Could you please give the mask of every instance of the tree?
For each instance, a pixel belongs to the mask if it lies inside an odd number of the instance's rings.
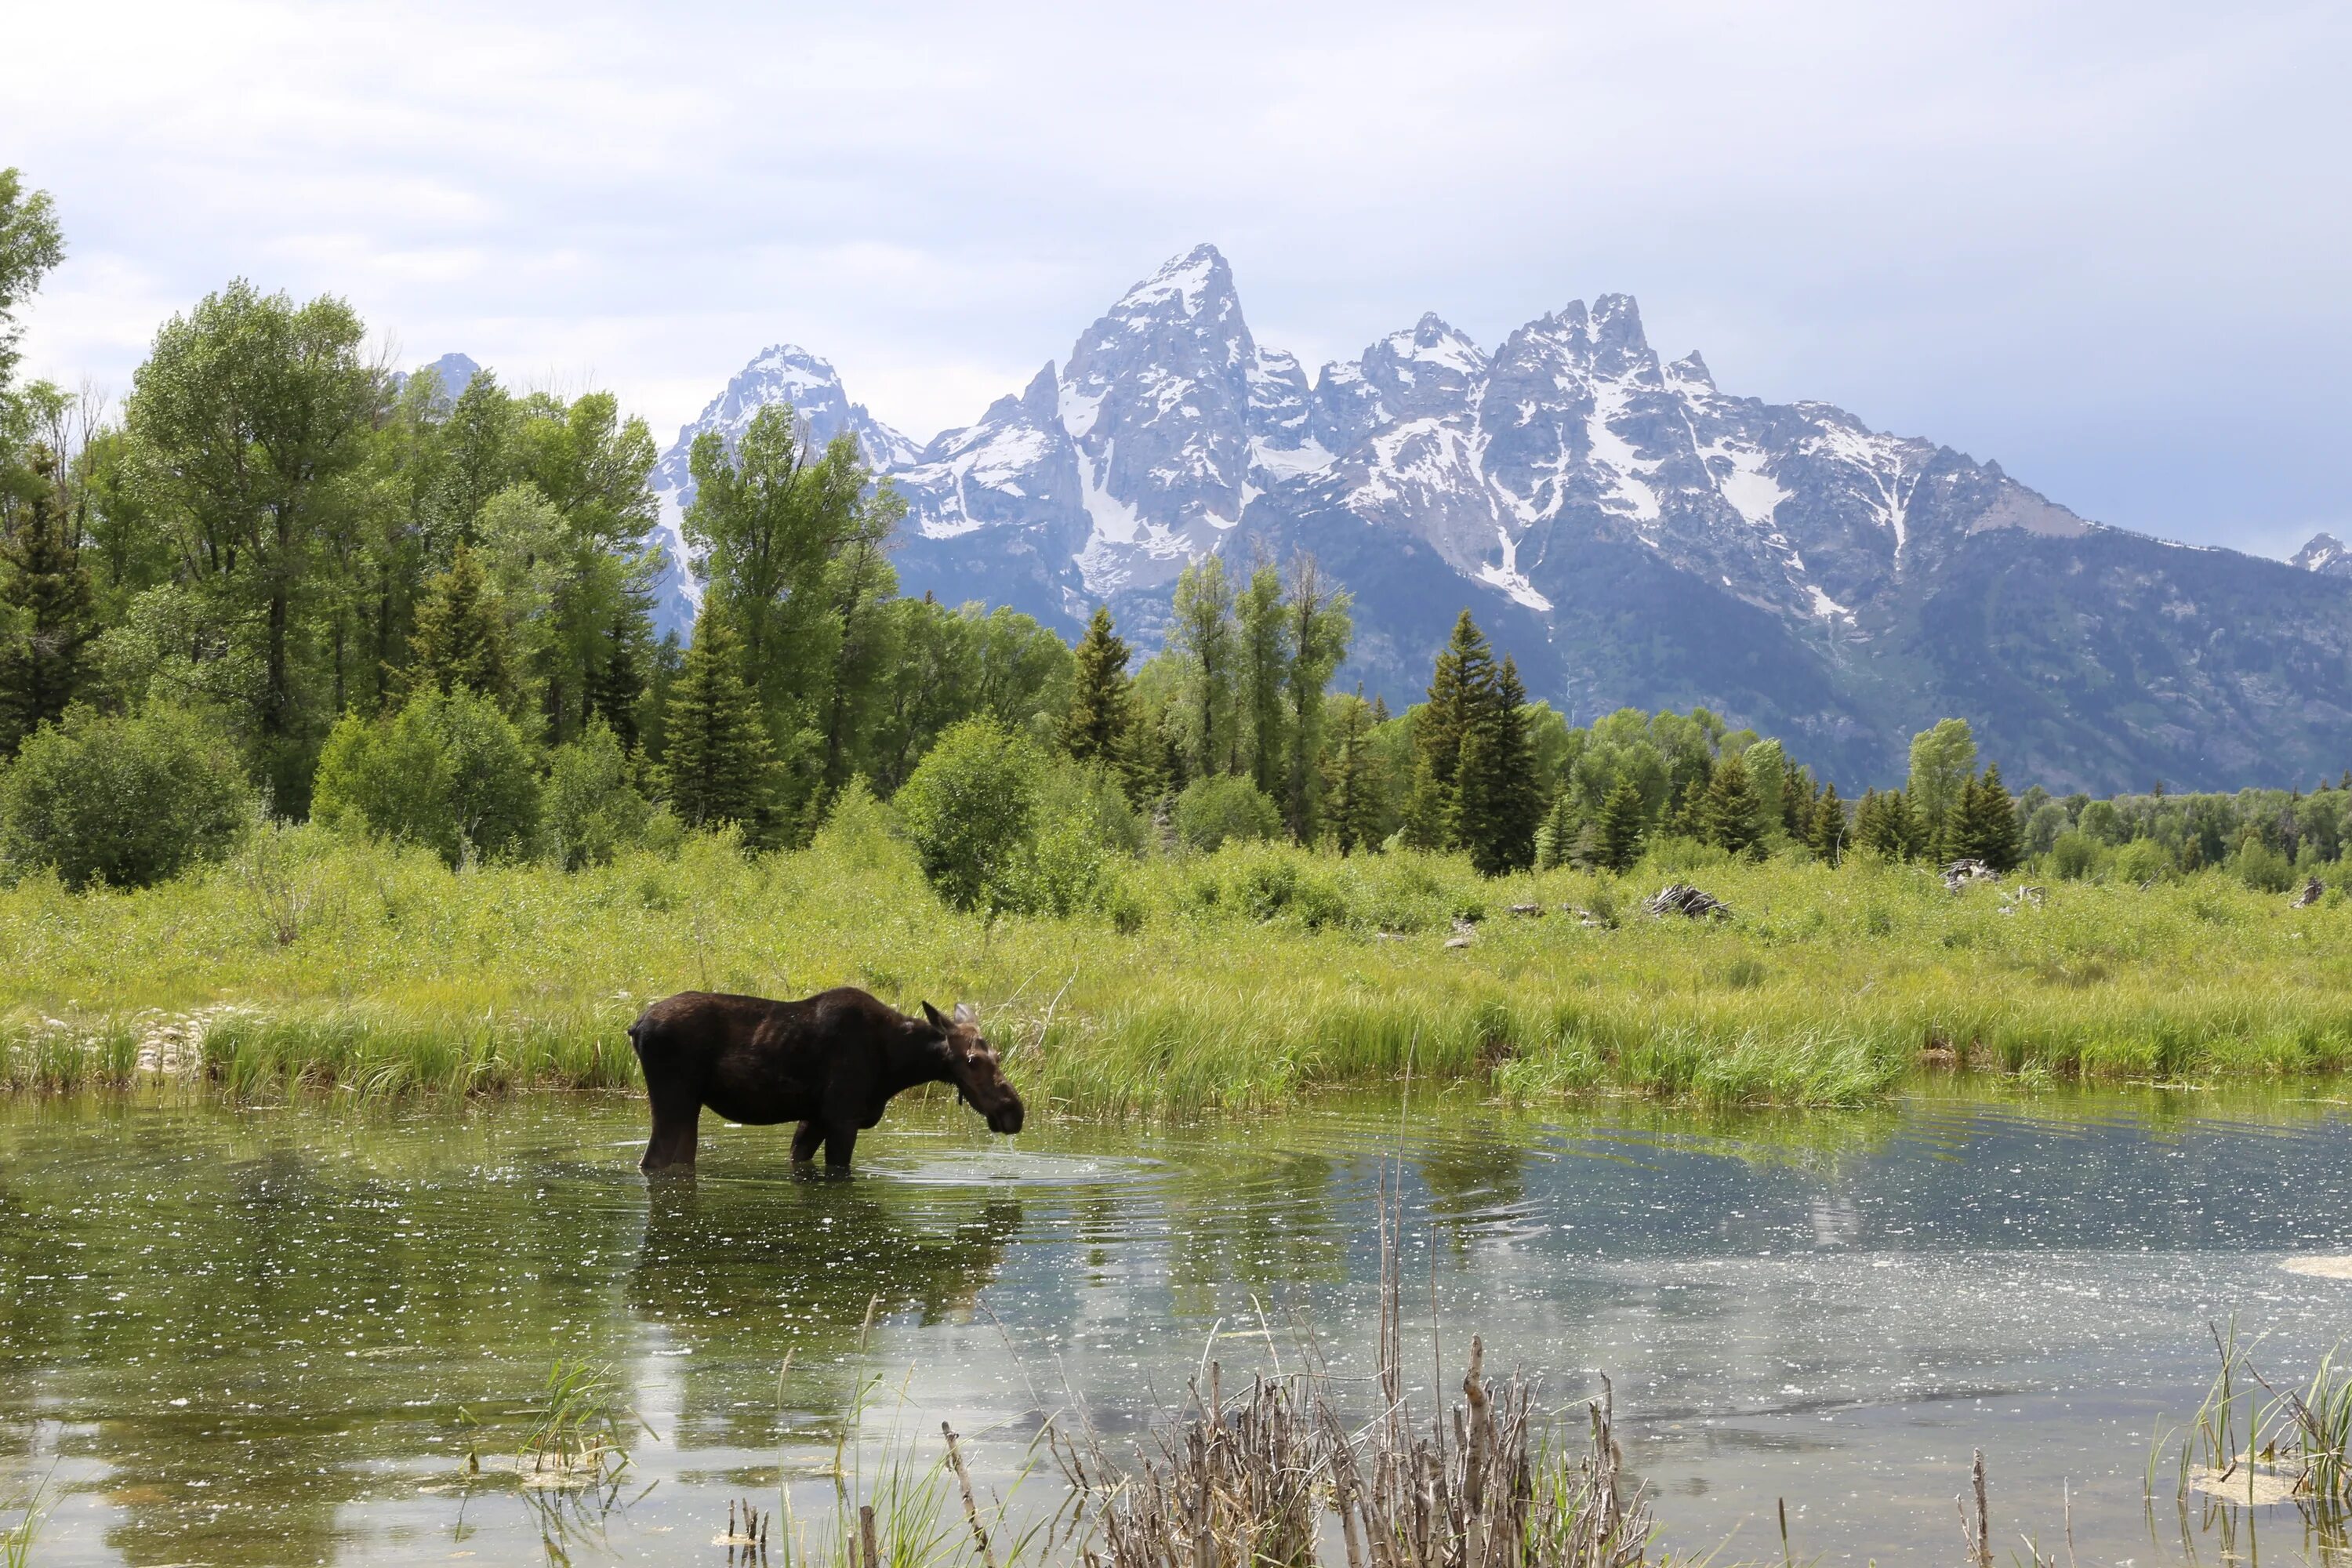
[[[17,310],[37,289],[42,278],[63,260],[64,247],[49,195],[42,191],[26,192],[17,168],[0,169],[0,395],[4,395],[15,374],[22,329],[16,319]]]
[[[1377,849],[1381,842],[1386,791],[1381,754],[1373,742],[1373,710],[1359,692],[1334,700],[1338,714],[1334,742],[1326,763],[1325,795],[1328,822],[1336,846],[1344,857],[1361,849]]]
[[[1448,643],[1436,658],[1425,702],[1413,715],[1415,754],[1413,779],[1405,811],[1407,840],[1419,848],[1436,849],[1456,847],[1459,815],[1457,779],[1463,751],[1470,731],[1492,707],[1496,675],[1489,646],[1466,608],[1462,610]]]
[[[1976,748],[1968,721],[1957,718],[1942,720],[1930,730],[1915,734],[1910,749],[1909,774],[1905,794],[1923,837],[1920,847],[1936,858],[1947,858],[1944,840],[1947,827],[1975,768]]]
[[[1097,605],[1076,650],[1076,672],[1072,705],[1063,721],[1061,733],[1065,748],[1078,762],[1113,766],[1123,761],[1133,720],[1130,702],[1130,680],[1126,669],[1131,654],[1128,645],[1116,635],[1108,605]]]
[[[80,684],[85,648],[99,633],[90,583],[56,508],[55,462],[45,448],[36,448],[31,465],[22,475],[28,503],[0,545],[0,758],[9,757],[35,729],[62,717]],[[11,481],[0,472],[0,485]]]
[[[1920,826],[1911,808],[1907,791],[1867,791],[1856,810],[1852,838],[1853,845],[1890,861],[1907,859],[1920,853]]]
[[[407,681],[410,691],[471,691],[504,702],[512,698],[505,625],[498,597],[488,586],[477,553],[461,539],[455,549],[449,569],[433,579],[415,613]]]
[[[557,748],[551,757],[542,829],[553,858],[567,870],[609,862],[619,848],[643,840],[652,812],[631,776],[629,761],[621,741],[609,725],[594,720],[578,740]]]
[[[2001,781],[1997,764],[1990,764],[1980,778],[1973,778],[1964,786],[1959,803],[1949,822],[1943,856],[1952,858],[1976,858],[1999,872],[2012,869],[2022,859],[2023,845],[2012,801]]]
[[[1032,838],[1043,762],[1025,738],[992,717],[974,717],[951,726],[918,766],[896,799],[897,809],[926,875],[944,900],[961,910],[1003,906]]]
[[[1235,770],[1240,742],[1234,718],[1235,634],[1233,619],[1234,592],[1227,580],[1222,559],[1212,554],[1181,569],[1173,595],[1170,650],[1177,656],[1182,673],[1182,705],[1190,731],[1186,770],[1194,776]]]
[[[1293,558],[1286,603],[1290,664],[1284,680],[1288,701],[1288,748],[1284,803],[1286,824],[1294,841],[1312,844],[1319,836],[1323,790],[1322,758],[1327,686],[1349,651],[1352,632],[1350,595],[1327,585],[1315,557],[1302,552]]]
[[[1235,598],[1236,647],[1242,763],[1260,793],[1271,799],[1284,794],[1286,772],[1284,689],[1293,659],[1280,574],[1271,563],[1260,561]]]
[[[1741,754],[1750,788],[1757,797],[1767,837],[1782,830],[1789,767],[1783,748],[1778,740],[1763,739],[1749,744]]]
[[[1611,871],[1622,873],[1638,862],[1647,825],[1642,792],[1630,779],[1616,785],[1603,802],[1598,826],[1596,857],[1600,864]]]
[[[1526,731],[1524,692],[1513,660],[1507,655],[1483,699],[1466,710],[1456,766],[1453,840],[1468,852],[1480,874],[1494,876],[1531,865],[1541,802]]]
[[[1835,866],[1842,857],[1848,836],[1848,826],[1843,805],[1832,784],[1826,786],[1819,798],[1812,804],[1805,841],[1814,855],[1825,863]]]
[[[536,840],[542,804],[532,750],[493,700],[462,688],[447,692],[423,690],[397,712],[372,721],[349,713],[331,731],[323,748],[312,793],[314,818],[324,826],[430,848],[454,868],[475,859],[518,859],[529,855]]]
[[[693,828],[713,828],[730,822],[741,826],[749,841],[764,845],[772,824],[773,768],[771,748],[757,699],[740,672],[737,640],[730,618],[707,598],[681,672],[672,685],[664,718],[665,743],[662,774],[669,801],[680,820]]]
[[[1179,842],[1198,852],[1211,852],[1228,842],[1270,839],[1282,831],[1280,809],[1244,775],[1212,775],[1195,780],[1177,797],[1171,816],[1173,828]]]
[[[1744,759],[1736,753],[1724,758],[1715,770],[1701,807],[1701,826],[1706,841],[1737,856],[1760,851],[1766,831],[1761,804],[1753,790]]]
[[[278,809],[297,813],[307,804],[315,709],[297,662],[303,650],[301,616],[320,584],[310,568],[350,496],[346,485],[366,459],[373,421],[382,403],[382,378],[360,355],[365,330],[347,303],[325,295],[299,307],[284,293],[265,296],[241,279],[163,325],[125,404],[126,430],[173,529],[185,571],[212,604],[215,622],[232,638],[257,637],[261,678],[247,702],[256,759]]]
[[[0,779],[0,863],[19,871],[48,867],[72,889],[99,885],[134,889],[167,879],[190,866],[221,858],[250,822],[256,804],[231,747],[195,714],[158,705],[124,716],[106,716],[83,704],[30,735]]]

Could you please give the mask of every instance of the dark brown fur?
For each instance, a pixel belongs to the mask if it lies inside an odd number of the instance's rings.
[[[1024,1110],[968,1006],[949,1018],[925,1002],[921,1017],[908,1017],[861,989],[844,986],[794,1003],[698,991],[678,994],[650,1005],[628,1031],[642,1067],[651,1103],[652,1135],[640,1167],[648,1171],[695,1163],[699,1111],[706,1106],[728,1121],[757,1126],[798,1121],[791,1150],[795,1163],[810,1162],[822,1143],[829,1168],[849,1167],[858,1130],[877,1125],[890,1098],[920,1083],[948,1083],[1001,1134],[1019,1131]]]

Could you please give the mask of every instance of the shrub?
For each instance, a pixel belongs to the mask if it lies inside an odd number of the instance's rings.
[[[252,818],[257,802],[226,740],[188,711],[156,705],[131,716],[102,716],[88,707],[70,708],[58,723],[42,726],[27,740],[0,782],[0,860],[12,873],[48,866],[71,889],[99,883],[132,889],[165,880],[194,863],[221,859]]]
[[[349,714],[334,727],[322,752],[313,788],[313,816],[324,825],[432,848],[454,868],[471,857],[488,859],[519,858],[527,853],[538,828],[542,798],[529,747],[494,702],[475,693],[422,694],[393,716],[372,721]]]
[[[2250,888],[2259,891],[2276,893],[2285,891],[2294,883],[2294,868],[2283,852],[2249,835],[2232,859],[2231,868],[2234,874]]]
[[[2063,879],[2081,879],[2095,872],[2104,849],[2099,841],[2087,832],[2074,830],[2058,835],[2049,849],[2050,874]]]
[[[993,719],[979,716],[950,727],[910,775],[894,801],[901,822],[928,879],[946,901],[960,909],[1004,908],[1036,817],[1043,762],[1034,743]]]
[[[1277,805],[1247,779],[1235,775],[1213,775],[1194,781],[1177,797],[1172,822],[1178,840],[1191,849],[1208,854],[1227,842],[1261,840],[1274,837],[1281,831],[1281,817]]]
[[[2117,879],[2136,884],[2144,884],[2166,876],[2171,869],[2169,859],[2161,846],[2152,839],[2139,838],[2126,843],[2117,851],[2114,864]]]
[[[643,844],[653,808],[631,779],[627,757],[613,730],[600,718],[593,721],[582,738],[553,752],[544,798],[543,837],[551,858],[567,870],[609,863],[619,849]]]

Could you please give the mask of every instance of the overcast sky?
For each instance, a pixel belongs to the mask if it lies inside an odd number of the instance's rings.
[[[2352,9],[2344,5],[758,5],[666,7],[79,3],[13,11],[0,103],[0,159],[56,196],[71,253],[29,315],[31,372],[121,393],[160,321],[229,279],[350,298],[404,363],[461,349],[523,385],[614,387],[664,442],[762,344],[791,340],[835,361],[853,396],[920,439],[1017,387],[1131,282],[1202,238],[1230,258],[1254,332],[1318,365],[1433,310],[1487,343],[1570,299],[1633,292],[1663,353],[1701,349],[1727,393],[1838,402],[1876,426],[1957,446],[2101,521],[2282,554],[2321,527],[2352,537],[2345,474],[2352,364]]]

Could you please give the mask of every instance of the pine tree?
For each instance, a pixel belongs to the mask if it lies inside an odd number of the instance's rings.
[[[1536,868],[1540,871],[1552,869],[1567,863],[1575,849],[1580,828],[1574,795],[1570,790],[1563,788],[1556,795],[1536,834]]]
[[[1454,840],[1468,852],[1480,873],[1491,876],[1527,868],[1532,862],[1535,831],[1541,816],[1541,798],[1524,716],[1525,693],[1513,659],[1507,656],[1484,700],[1468,712],[1456,771]]]
[[[1852,844],[1891,861],[1914,858],[1920,850],[1920,830],[1904,790],[1877,791],[1867,791],[1855,814]]]
[[[1457,833],[1460,810],[1456,778],[1468,733],[1491,706],[1496,677],[1490,648],[1466,608],[1461,612],[1448,645],[1436,658],[1426,702],[1414,716],[1415,771],[1405,815],[1406,838],[1417,847],[1434,850],[1461,845]]]
[[[505,628],[500,608],[470,547],[461,541],[457,546],[448,570],[434,577],[416,610],[405,686],[410,692],[470,690],[503,701],[510,693]]]
[[[1948,834],[1947,858],[1976,858],[1999,872],[2011,869],[2022,859],[2023,841],[2016,818],[2015,805],[2000,779],[1997,764],[1991,764],[1979,778],[1971,778],[1963,789]]]
[[[1746,855],[1759,847],[1766,834],[1762,805],[1752,788],[1746,763],[1738,754],[1727,755],[1715,769],[1700,812],[1705,840],[1734,855]]]
[[[22,741],[41,724],[60,719],[80,684],[84,651],[98,631],[90,580],[55,507],[54,464],[46,452],[37,449],[29,476],[31,492],[21,521],[0,543],[0,562],[6,569],[0,594],[14,626],[0,645],[0,758],[13,755]]]
[[[1646,816],[1640,789],[1631,779],[1620,782],[1603,800],[1598,825],[1598,858],[1601,865],[1613,872],[1624,872],[1640,858],[1646,827]]]
[[[1848,827],[1843,805],[1832,783],[1812,803],[1804,840],[1814,855],[1827,864],[1837,865],[1843,854],[1848,836]]]
[[[1383,779],[1380,775],[1380,756],[1371,742],[1371,710],[1360,694],[1352,700],[1343,700],[1336,742],[1328,767],[1326,801],[1333,837],[1342,856],[1379,847]]]
[[[1125,760],[1133,724],[1129,679],[1127,670],[1131,650],[1115,632],[1108,606],[1097,606],[1076,651],[1073,703],[1062,724],[1062,742],[1072,757],[1082,763],[1118,765]]]
[[[665,721],[666,743],[663,773],[670,804],[682,822],[698,829],[739,823],[751,841],[763,842],[768,831],[773,788],[772,752],[758,699],[741,674],[739,647],[728,620],[708,603],[698,619],[683,669],[672,685]]]

